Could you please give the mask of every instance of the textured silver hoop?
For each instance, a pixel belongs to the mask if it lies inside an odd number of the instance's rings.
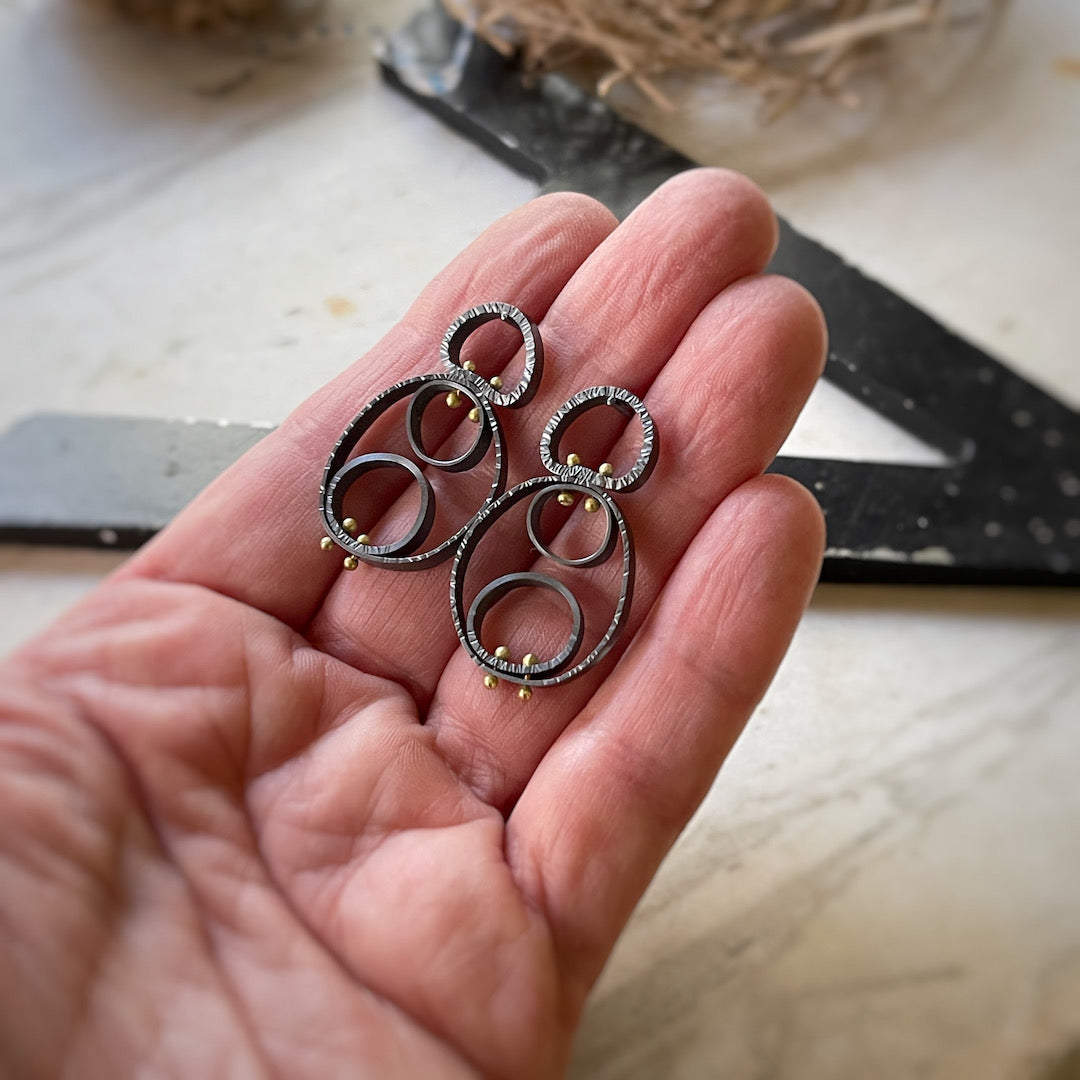
[[[650,476],[655,466],[658,450],[657,434],[653,419],[640,398],[625,389],[607,386],[596,386],[576,393],[554,414],[543,430],[540,441],[540,457],[546,469],[554,475],[573,483],[588,484],[610,491],[631,491],[641,486]],[[579,464],[564,463],[560,459],[561,440],[569,426],[587,411],[603,406],[610,406],[629,418],[637,415],[642,425],[642,446],[637,460],[630,470],[619,477]]]
[[[462,377],[475,391],[495,405],[505,407],[517,407],[528,403],[538,390],[543,372],[544,350],[537,326],[517,308],[505,302],[491,302],[474,307],[457,318],[444,335],[440,350],[440,360],[454,378]],[[517,385],[512,391],[502,392],[500,384],[496,385],[476,373],[461,366],[460,351],[466,339],[480,326],[496,320],[513,323],[521,333],[525,351],[523,373]]]

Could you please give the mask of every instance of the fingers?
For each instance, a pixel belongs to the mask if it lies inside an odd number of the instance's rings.
[[[341,569],[341,560],[319,550],[318,495],[322,469],[333,445],[347,423],[375,393],[408,376],[438,371],[438,347],[446,328],[458,314],[481,301],[507,299],[539,319],[579,266],[616,224],[611,214],[597,202],[579,195],[559,194],[531,202],[492,226],[435,278],[398,325],[362,359],[300,406],[285,422],[203,492],[167,529],[120,570],[120,577],[152,577],[196,583],[248,603],[298,628],[306,625]]]
[[[701,169],[676,176],[643,202],[582,267],[543,321],[544,339],[555,356],[563,359],[545,380],[544,397],[550,408],[532,410],[531,427],[539,434],[552,412],[575,392],[588,385],[615,384],[642,394],[704,307],[727,285],[764,268],[772,254],[777,237],[775,217],[762,193],[743,176],[722,170]]]
[[[547,360],[542,388],[526,410],[503,410],[500,415],[514,464],[510,484],[543,472],[537,449],[541,431],[553,412],[577,390],[596,383],[613,383],[643,394],[664,366],[701,311],[728,285],[760,270],[771,256],[776,236],[775,220],[762,194],[746,178],[721,170],[697,170],[672,179],[649,198],[589,257],[552,304],[541,324]],[[447,662],[459,646],[449,617],[445,574],[398,575],[392,580],[383,572],[362,569],[336,584],[311,632],[331,652],[379,674],[404,680],[423,702],[430,698]],[[446,722],[456,728],[447,745],[455,761],[461,758],[452,745],[459,736],[463,747],[476,745],[467,715],[483,715],[482,725],[506,722],[505,709],[492,721],[492,701],[475,702],[470,695]],[[426,619],[420,635],[411,621],[399,618],[402,611],[436,612],[441,617]],[[525,555],[528,540],[522,535],[520,548],[502,553],[510,562]],[[479,488],[469,493],[474,507],[481,503]],[[468,490],[468,477],[460,476],[458,490]],[[498,760],[504,748],[501,743],[490,748]],[[430,721],[440,726],[445,718],[435,714]]]
[[[753,277],[735,283],[713,300],[683,337],[670,361],[650,386],[645,400],[655,420],[661,449],[656,470],[639,493],[617,497],[635,532],[637,579],[624,641],[628,641],[645,617],[678,560],[714,510],[734,488],[763,470],[778,450],[820,372],[824,351],[824,329],[818,307],[802,288],[781,277]],[[495,694],[485,689],[470,658],[461,649],[450,661],[429,717],[444,755],[482,798],[507,812],[566,723],[589,699],[610,668],[610,662],[564,686],[538,690],[526,704],[499,688]],[[581,586],[580,571],[570,571],[562,579],[585,607],[585,625],[606,625],[620,588],[621,561],[613,558]]]
[[[698,805],[777,668],[816,581],[825,535],[820,511],[806,490],[778,476],[747,481],[722,504],[685,554],[646,623],[607,682],[544,758],[507,822],[507,857],[526,896],[546,912],[569,984],[583,997],[599,972],[617,936],[663,856]]]

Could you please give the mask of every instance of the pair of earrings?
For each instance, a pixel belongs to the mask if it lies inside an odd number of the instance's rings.
[[[450,581],[451,613],[460,642],[484,673],[485,686],[494,689],[501,679],[519,685],[519,696],[528,701],[533,688],[564,683],[584,673],[607,653],[626,624],[634,587],[633,535],[611,493],[632,491],[646,482],[656,463],[657,439],[654,422],[641,399],[624,389],[602,385],[578,392],[556,411],[541,434],[539,452],[548,475],[535,477],[506,491],[507,458],[502,431],[494,407],[519,408],[535,397],[543,373],[544,353],[538,326],[514,305],[493,301],[474,307],[457,318],[444,335],[439,353],[444,373],[417,376],[395,384],[377,395],[347,426],[329,456],[320,491],[320,511],[326,534],[320,543],[324,550],[345,550],[344,568],[354,570],[360,562],[401,570],[422,569],[453,557]],[[620,546],[622,557],[621,588],[611,621],[580,660],[586,630],[581,605],[566,584],[549,574],[519,571],[495,578],[469,597],[466,592],[466,573],[481,541],[509,510],[527,500],[526,531],[534,552],[564,568],[588,568],[604,564]],[[482,506],[461,528],[433,546],[425,547],[435,519],[435,498],[430,481],[413,459],[397,453],[354,453],[362,438],[390,408],[407,399],[406,432],[413,456],[425,465],[449,473],[471,471],[493,450],[493,477]],[[517,663],[504,645],[490,651],[482,642],[484,619],[506,595],[525,588],[549,589],[563,599],[571,615],[571,630],[565,645],[554,655],[542,659],[529,651]],[[368,473],[384,469],[398,470],[418,488],[418,505],[412,526],[396,540],[376,544],[345,511],[346,494]],[[617,477],[608,462],[592,470],[573,452],[561,457],[562,440],[569,427],[584,413],[601,406],[611,406],[628,418],[640,418],[643,445],[632,469]],[[505,390],[499,377],[484,379],[460,353],[465,342],[480,326],[496,320],[514,325],[522,336],[525,355],[522,377],[514,389]],[[551,499],[566,508],[581,498],[585,512],[605,514],[601,541],[593,552],[573,559],[556,553],[541,535],[541,515]],[[425,443],[422,424],[427,409],[438,400],[453,409],[467,407],[468,421],[477,427],[467,449],[450,458],[436,457]]]

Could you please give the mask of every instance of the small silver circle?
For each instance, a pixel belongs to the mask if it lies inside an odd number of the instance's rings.
[[[339,543],[357,557],[371,561],[387,557],[411,555],[426,539],[432,527],[435,511],[434,496],[429,482],[414,462],[397,454],[384,453],[362,455],[350,460],[335,473],[327,490],[324,513]],[[405,535],[390,543],[381,545],[360,544],[342,525],[345,497],[350,488],[366,473],[385,468],[394,468],[406,472],[417,484],[420,496],[420,504],[413,524]]]
[[[600,565],[608,559],[614,551],[618,536],[616,519],[608,497],[603,493],[582,485],[560,485],[545,488],[533,497],[529,505],[526,522],[528,535],[534,547],[540,555],[562,566],[582,568]],[[604,509],[606,520],[606,530],[602,541],[595,551],[578,559],[569,559],[555,554],[541,538],[540,518],[546,504],[564,492],[568,492],[592,498]]]
[[[406,430],[411,448],[419,459],[429,465],[451,472],[459,472],[471,470],[482,460],[490,446],[494,419],[489,406],[470,388],[458,382],[447,380],[443,382],[427,382],[416,391],[408,405]],[[464,394],[473,405],[480,410],[480,418],[473,442],[465,452],[454,458],[442,459],[429,455],[423,443],[422,423],[427,408],[435,399],[444,399],[448,393]]]
[[[573,659],[580,648],[584,630],[582,610],[577,600],[567,587],[555,579],[546,575],[527,572],[519,572],[505,575],[490,582],[478,592],[471,605],[465,620],[465,630],[476,657],[482,664],[501,667],[500,673],[539,679],[559,674]],[[527,667],[501,660],[482,646],[481,639],[483,622],[492,607],[510,592],[525,588],[543,588],[554,592],[562,598],[570,610],[572,624],[567,643],[555,656]]]

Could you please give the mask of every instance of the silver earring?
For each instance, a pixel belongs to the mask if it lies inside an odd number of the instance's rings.
[[[439,354],[445,373],[414,377],[395,384],[378,394],[347,426],[331,452],[320,487],[320,512],[326,535],[319,541],[324,551],[345,550],[344,568],[353,571],[360,561],[393,569],[414,570],[434,565],[452,556],[472,523],[472,519],[450,537],[424,550],[436,512],[434,492],[417,462],[396,453],[369,453],[351,456],[365,433],[395,404],[409,398],[406,421],[408,441],[415,458],[423,464],[452,473],[471,470],[494,448],[494,475],[482,508],[489,506],[505,490],[506,460],[503,436],[494,406],[513,408],[525,405],[536,394],[543,372],[543,346],[537,325],[515,306],[504,302],[490,302],[474,307],[457,318],[445,332]],[[397,469],[418,486],[419,504],[415,520],[406,534],[388,543],[376,544],[355,517],[344,516],[345,497],[361,476],[378,469]],[[500,377],[486,379],[477,374],[473,362],[461,360],[460,352],[467,338],[483,324],[497,320],[514,324],[521,333],[525,351],[524,370],[517,387],[504,392]],[[476,425],[475,439],[464,453],[449,459],[435,457],[423,443],[422,423],[425,410],[439,398],[450,408],[468,407],[468,420]]]
[[[557,411],[545,427],[540,442],[540,457],[549,475],[529,479],[484,506],[466,528],[453,563],[450,582],[452,615],[461,644],[484,672],[484,685],[493,690],[502,679],[519,685],[519,697],[528,701],[534,688],[562,684],[582,675],[609,651],[624,628],[632,601],[635,573],[634,549],[631,531],[612,494],[634,490],[646,482],[656,464],[658,448],[656,427],[642,400],[625,389],[603,386],[578,392]],[[465,578],[471,560],[488,530],[512,507],[529,499],[526,520],[527,535],[536,553],[565,568],[587,568],[605,563],[620,545],[622,556],[621,590],[611,622],[584,658],[577,660],[586,631],[581,607],[570,588],[552,576],[528,571],[502,575],[480,588],[466,605]],[[505,644],[490,650],[482,643],[483,621],[494,605],[513,591],[530,587],[546,588],[558,594],[570,609],[571,629],[566,645],[553,656],[541,658],[530,652],[515,661]],[[612,465],[605,462],[592,469],[573,452],[561,457],[561,442],[568,427],[585,412],[602,405],[612,406],[628,417],[638,416],[642,427],[642,447],[635,465],[623,475],[615,476]],[[558,556],[540,536],[540,515],[552,498],[567,507],[578,503],[586,513],[605,513],[606,523],[602,541],[593,553],[574,559]]]

